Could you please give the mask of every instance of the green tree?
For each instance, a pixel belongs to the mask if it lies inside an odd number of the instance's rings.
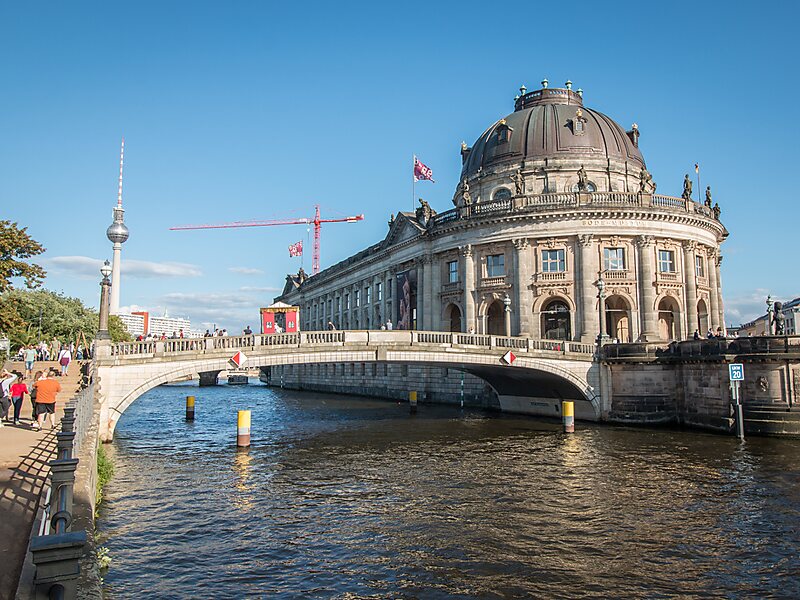
[[[31,238],[27,232],[27,227],[20,228],[17,223],[6,220],[0,220],[0,293],[14,288],[10,279],[17,277],[24,278],[27,288],[35,288],[40,285],[46,274],[42,267],[26,260],[45,251],[43,246]]]
[[[108,327],[110,336],[113,342],[132,341],[133,337],[126,329],[121,319],[116,315],[110,315]],[[99,314],[98,319],[99,321]]]

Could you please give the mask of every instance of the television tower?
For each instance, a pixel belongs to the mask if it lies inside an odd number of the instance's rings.
[[[120,285],[121,251],[122,245],[129,237],[129,231],[124,222],[124,210],[122,204],[123,165],[124,153],[124,136],[121,145],[119,178],[118,197],[117,204],[113,211],[113,223],[107,228],[107,237],[113,244],[112,273],[112,280],[110,302],[110,314],[118,314],[120,301]]]

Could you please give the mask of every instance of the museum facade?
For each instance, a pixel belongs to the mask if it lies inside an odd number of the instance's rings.
[[[707,188],[704,201],[693,200],[691,180],[686,175],[682,197],[660,196],[639,149],[639,130],[636,123],[626,130],[604,114],[584,106],[582,92],[566,88],[549,88],[545,81],[541,89],[529,92],[522,87],[513,112],[492,124],[471,147],[461,144],[462,174],[453,198],[454,208],[438,213],[422,200],[415,213],[403,212],[391,218],[385,239],[314,276],[288,275],[283,293],[277,300],[301,307],[301,326],[303,330],[346,329],[377,329],[391,321],[393,328],[515,335],[595,343],[602,328],[607,338],[621,342],[681,340],[724,328],[720,272],[720,246],[727,234]]]

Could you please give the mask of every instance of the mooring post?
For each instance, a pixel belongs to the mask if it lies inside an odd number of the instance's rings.
[[[186,421],[194,421],[195,415],[195,396],[186,396]]]
[[[565,433],[573,433],[575,429],[574,426],[574,401],[562,401],[562,413],[563,429]]]
[[[250,431],[251,431],[251,410],[238,410],[237,427],[237,447],[249,447],[251,439]]]
[[[414,415],[417,411],[417,391],[409,391],[409,397],[410,413]]]

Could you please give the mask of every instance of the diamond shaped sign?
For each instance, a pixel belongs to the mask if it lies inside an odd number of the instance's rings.
[[[229,360],[237,367],[240,367],[246,362],[247,358],[243,353],[239,351],[234,354]]]
[[[517,357],[516,356],[513,352],[509,351],[502,357],[501,361],[502,359],[506,364],[511,365],[513,364]]]

